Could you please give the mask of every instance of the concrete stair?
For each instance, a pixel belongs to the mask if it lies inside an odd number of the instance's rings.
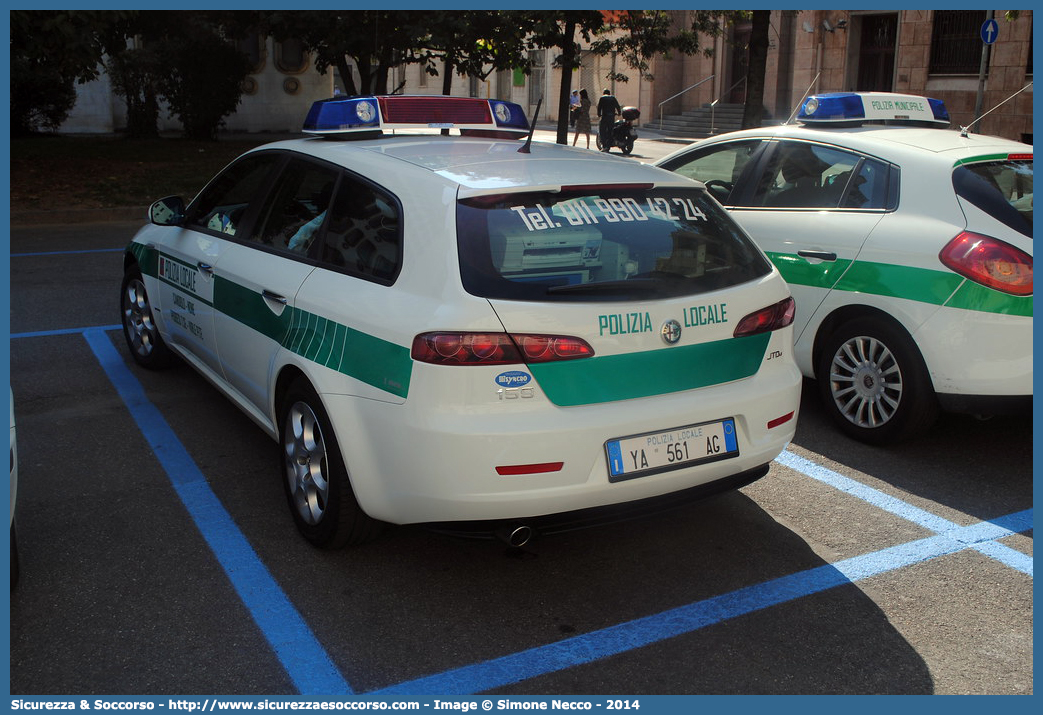
[[[664,115],[661,124],[658,116],[642,122],[641,126],[658,132],[667,137],[682,137],[701,138],[741,129],[744,109],[744,104],[725,104],[719,103],[712,109],[708,104],[696,109],[688,110],[679,115]]]

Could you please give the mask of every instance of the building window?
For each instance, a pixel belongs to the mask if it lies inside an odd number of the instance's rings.
[[[260,73],[263,69],[266,54],[265,51],[265,39],[255,28],[247,32],[245,36],[238,40],[236,44],[238,49],[247,57],[251,67],[250,72],[254,74]]]
[[[980,68],[982,49],[980,29],[987,16],[985,11],[966,11],[936,10],[934,16],[930,54],[930,74],[977,74]]]
[[[544,52],[541,49],[536,51],[530,52],[531,70],[528,78],[529,82],[528,95],[528,104],[532,106],[536,105],[543,96],[545,75],[546,69]]]
[[[308,64],[308,57],[300,40],[294,39],[288,39],[282,41],[276,42],[276,65],[280,72],[291,74],[299,73],[305,70]]]

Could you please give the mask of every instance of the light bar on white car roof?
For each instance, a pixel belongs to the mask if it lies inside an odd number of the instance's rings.
[[[835,93],[809,96],[803,104],[796,119],[804,124],[832,125],[884,121],[890,123],[906,122],[927,123],[947,127],[950,123],[949,113],[941,100],[919,96],[880,92],[863,93]]]
[[[343,98],[338,97],[318,101],[313,104],[304,122],[303,131],[310,134],[346,138],[378,135],[388,129],[458,129],[462,135],[514,139],[528,135],[529,129],[524,111],[518,104],[499,100],[460,97],[411,95],[384,95]]]

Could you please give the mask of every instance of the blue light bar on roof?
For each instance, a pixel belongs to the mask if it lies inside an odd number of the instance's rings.
[[[302,128],[305,133],[324,135],[371,135],[387,129],[405,128],[436,129],[458,129],[461,134],[515,139],[527,135],[529,128],[524,112],[518,104],[498,100],[437,96],[388,95],[329,99],[314,102]]]
[[[863,93],[835,93],[810,96],[802,105],[797,118],[801,123],[821,125],[870,121],[907,122],[924,122],[947,126],[950,122],[948,111],[942,101],[920,96],[878,92]]]
[[[380,124],[376,97],[346,99],[336,98],[314,102],[304,122],[303,131],[307,133],[335,133],[379,130]]]

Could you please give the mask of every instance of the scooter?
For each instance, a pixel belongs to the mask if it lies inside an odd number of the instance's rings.
[[[603,139],[600,131],[596,138],[597,148],[601,151],[609,152],[612,146],[619,147],[624,155],[628,155],[632,152],[637,135],[633,124],[640,116],[640,111],[637,107],[628,106],[621,109],[622,118],[615,122],[609,136]]]

